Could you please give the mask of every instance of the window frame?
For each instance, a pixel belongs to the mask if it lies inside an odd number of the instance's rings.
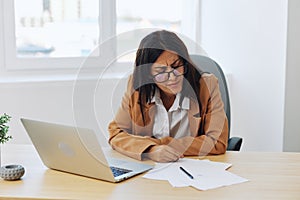
[[[8,71],[15,70],[25,70],[32,69],[36,70],[51,69],[55,70],[60,69],[78,69],[79,65],[84,61],[85,57],[71,57],[49,58],[44,57],[42,58],[20,58],[16,57],[16,50],[15,25],[14,0],[2,0],[0,6],[0,8],[3,14],[2,17],[3,34],[2,38],[3,44],[3,49],[5,49],[5,55],[2,54],[4,62],[5,69]],[[99,30],[102,30],[98,37],[99,44],[107,39],[113,35],[115,31],[115,25],[113,24],[115,21],[114,10],[115,4],[115,0],[111,1],[109,0],[103,0],[99,2],[99,12],[103,14],[99,18]],[[96,68],[96,63],[101,63],[101,52],[99,55],[88,59],[92,60]],[[110,9],[113,12],[109,12]]]
[[[80,65],[85,59],[85,57],[81,57],[39,58],[20,58],[16,57],[15,31],[14,6],[14,0],[2,0],[0,3],[0,10],[2,14],[0,14],[0,28],[3,30],[0,34],[0,65],[1,71],[11,72],[12,71],[39,71],[44,73],[46,71],[64,71],[77,70]],[[99,0],[99,21],[99,44],[116,35],[116,27],[117,23],[116,10],[116,0]],[[106,67],[104,66],[98,66],[101,61],[101,49],[99,56],[91,58],[89,57],[91,67]],[[195,38],[197,43],[199,38],[200,32],[197,27],[200,21],[196,14],[195,24],[192,25],[196,36]],[[197,3],[195,14],[200,12],[200,4],[199,0],[193,0],[192,2]],[[116,61],[116,65],[123,66],[127,64],[132,64],[132,62],[127,62],[117,63]],[[116,51],[111,51],[111,56],[116,58]]]

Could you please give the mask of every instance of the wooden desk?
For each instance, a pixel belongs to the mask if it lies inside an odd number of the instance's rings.
[[[172,188],[167,181],[155,181],[142,178],[141,175],[117,184],[96,180],[48,169],[43,165],[35,150],[32,145],[4,145],[2,149],[2,165],[15,163],[23,165],[26,170],[24,177],[18,181],[5,181],[0,178],[0,198],[3,197],[10,199],[20,198],[53,199],[128,199],[132,200],[139,199],[238,199],[300,199],[300,153],[290,153],[228,152],[224,155],[218,156],[209,156],[205,158],[215,161],[228,162],[234,165],[228,170],[234,173],[250,180],[249,182],[206,191],[200,191],[190,187],[182,188]]]

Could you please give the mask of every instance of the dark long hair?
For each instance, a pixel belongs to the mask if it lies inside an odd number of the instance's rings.
[[[195,98],[198,103],[199,107],[199,111],[201,114],[201,105],[199,97],[200,89],[200,85],[199,81],[201,77],[201,71],[195,65],[191,60],[187,49],[185,45],[181,39],[174,33],[166,30],[162,30],[160,31],[156,31],[151,33],[142,39],[136,54],[136,57],[133,75],[133,86],[135,90],[139,92],[139,102],[144,124],[145,124],[144,115],[144,106],[149,103],[150,103],[155,93],[157,86],[153,80],[151,76],[151,66],[164,51],[176,52],[181,60],[185,65],[187,71],[184,75],[183,87],[181,92],[181,96],[180,103],[181,104],[184,97]]]

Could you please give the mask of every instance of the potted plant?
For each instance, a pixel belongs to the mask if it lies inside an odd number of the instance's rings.
[[[5,113],[1,116],[0,117],[0,144],[3,144],[8,141],[13,137],[9,135],[7,135],[9,128],[10,127],[6,124],[10,121],[11,117],[12,116],[10,116]]]
[[[0,167],[1,165],[1,144],[4,144],[5,143],[11,139],[12,139],[12,136],[11,135],[7,135],[7,134],[9,130],[9,126],[6,124],[10,121],[11,117],[12,116],[10,116],[5,113],[1,116],[0,117]]]
[[[24,175],[25,171],[24,167],[21,165],[15,165],[17,164],[2,166],[1,168],[1,144],[3,144],[12,139],[12,136],[7,134],[9,130],[9,126],[6,124],[10,121],[11,117],[5,113],[1,116],[0,117],[0,177],[6,180],[12,181],[13,180],[18,180]]]

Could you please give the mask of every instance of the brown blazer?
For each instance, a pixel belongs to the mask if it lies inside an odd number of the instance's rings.
[[[156,107],[154,102],[146,105],[144,116],[145,118],[145,126],[143,122],[138,101],[138,92],[133,89],[132,76],[129,77],[127,89],[123,97],[121,105],[114,119],[109,125],[108,129],[110,134],[109,137],[109,142],[113,149],[117,150],[121,153],[136,159],[141,160],[142,158],[142,153],[149,147],[153,145],[169,145],[186,155],[196,155],[219,154],[225,153],[227,147],[228,133],[228,121],[223,106],[217,78],[211,74],[203,74],[199,82],[200,84],[200,100],[202,107],[202,113],[199,113],[199,110],[196,99],[190,98],[190,107],[188,114],[189,124],[191,135],[177,139],[170,137],[168,137],[157,139],[152,136],[152,132]]]

